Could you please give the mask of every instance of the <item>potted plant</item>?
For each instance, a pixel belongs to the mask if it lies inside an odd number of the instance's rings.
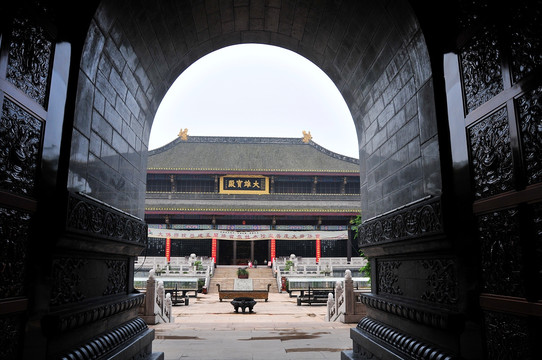
[[[241,268],[240,266],[237,271],[237,275],[239,279],[247,279],[249,277],[249,273],[247,269],[245,268]]]
[[[285,271],[291,271],[291,270],[293,271],[294,266],[294,262],[290,260],[287,260],[285,263]]]
[[[360,214],[350,221],[351,226],[352,225],[353,237],[357,242],[359,234],[359,229],[361,225],[361,214]],[[371,265],[369,260],[365,255],[362,250],[358,250],[361,257],[367,260],[366,265],[365,265],[359,269],[359,271],[362,276],[371,277]]]

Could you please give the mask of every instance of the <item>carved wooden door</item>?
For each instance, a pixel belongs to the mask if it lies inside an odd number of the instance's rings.
[[[9,24],[4,23],[0,35],[0,103],[2,111],[0,119],[0,358],[5,359],[19,358],[22,356],[27,320],[31,318],[32,294],[35,290],[31,280],[37,275],[32,272],[31,263],[40,259],[30,255],[31,249],[41,242],[46,242],[49,237],[43,233],[38,237],[33,228],[40,201],[40,188],[43,184],[43,166],[45,154],[44,145],[51,127],[46,128],[47,122],[54,123],[50,118],[54,116],[48,110],[50,98],[55,51],[58,47],[52,41],[53,36],[45,23],[38,23],[26,17],[12,18],[4,13],[1,21],[9,20]],[[62,122],[63,109],[55,109],[61,112],[55,116]],[[56,137],[56,149],[52,151],[58,153],[58,134],[48,139]]]
[[[471,205],[473,227],[472,234],[473,248],[479,264],[479,273],[470,275],[479,279],[479,299],[485,358],[490,359],[519,359],[536,358],[540,353],[542,306],[542,147],[542,61],[540,36],[542,29],[539,9],[518,6],[493,12],[471,3],[461,19],[462,32],[456,53],[445,56],[445,70],[456,192]]]

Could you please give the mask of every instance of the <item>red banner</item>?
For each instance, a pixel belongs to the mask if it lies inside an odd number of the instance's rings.
[[[212,253],[213,263],[216,263],[217,257],[217,240],[218,239],[214,238],[212,240]]]
[[[320,263],[319,262],[321,255],[321,241],[318,237],[316,240],[316,263]]]
[[[168,238],[166,238],[166,246],[165,253],[168,264],[170,262],[171,250],[171,240],[168,236]]]
[[[271,240],[270,248],[271,252],[271,260],[273,263],[276,256],[276,241],[273,237]]]

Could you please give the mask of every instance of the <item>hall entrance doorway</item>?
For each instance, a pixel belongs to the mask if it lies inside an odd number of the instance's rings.
[[[255,241],[254,244],[254,260],[256,265],[260,266],[264,266],[266,263],[270,258],[270,241],[268,240],[261,240],[259,241]]]
[[[251,250],[253,241],[234,241],[234,250],[238,250],[234,254],[234,265],[248,265],[249,262],[252,261]]]
[[[254,262],[255,259],[258,265],[264,264],[269,258],[269,240],[249,240],[251,241],[243,240],[218,240],[217,265],[237,265],[246,266],[250,261]]]

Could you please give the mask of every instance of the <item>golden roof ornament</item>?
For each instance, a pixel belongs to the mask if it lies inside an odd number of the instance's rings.
[[[302,131],[303,135],[303,140],[301,140],[305,143],[309,143],[309,142],[312,138],[310,131],[306,132],[305,130]]]
[[[183,129],[185,130],[181,129],[178,135],[178,137],[180,137],[182,141],[186,141],[188,136],[187,134],[188,130],[187,128]]]

